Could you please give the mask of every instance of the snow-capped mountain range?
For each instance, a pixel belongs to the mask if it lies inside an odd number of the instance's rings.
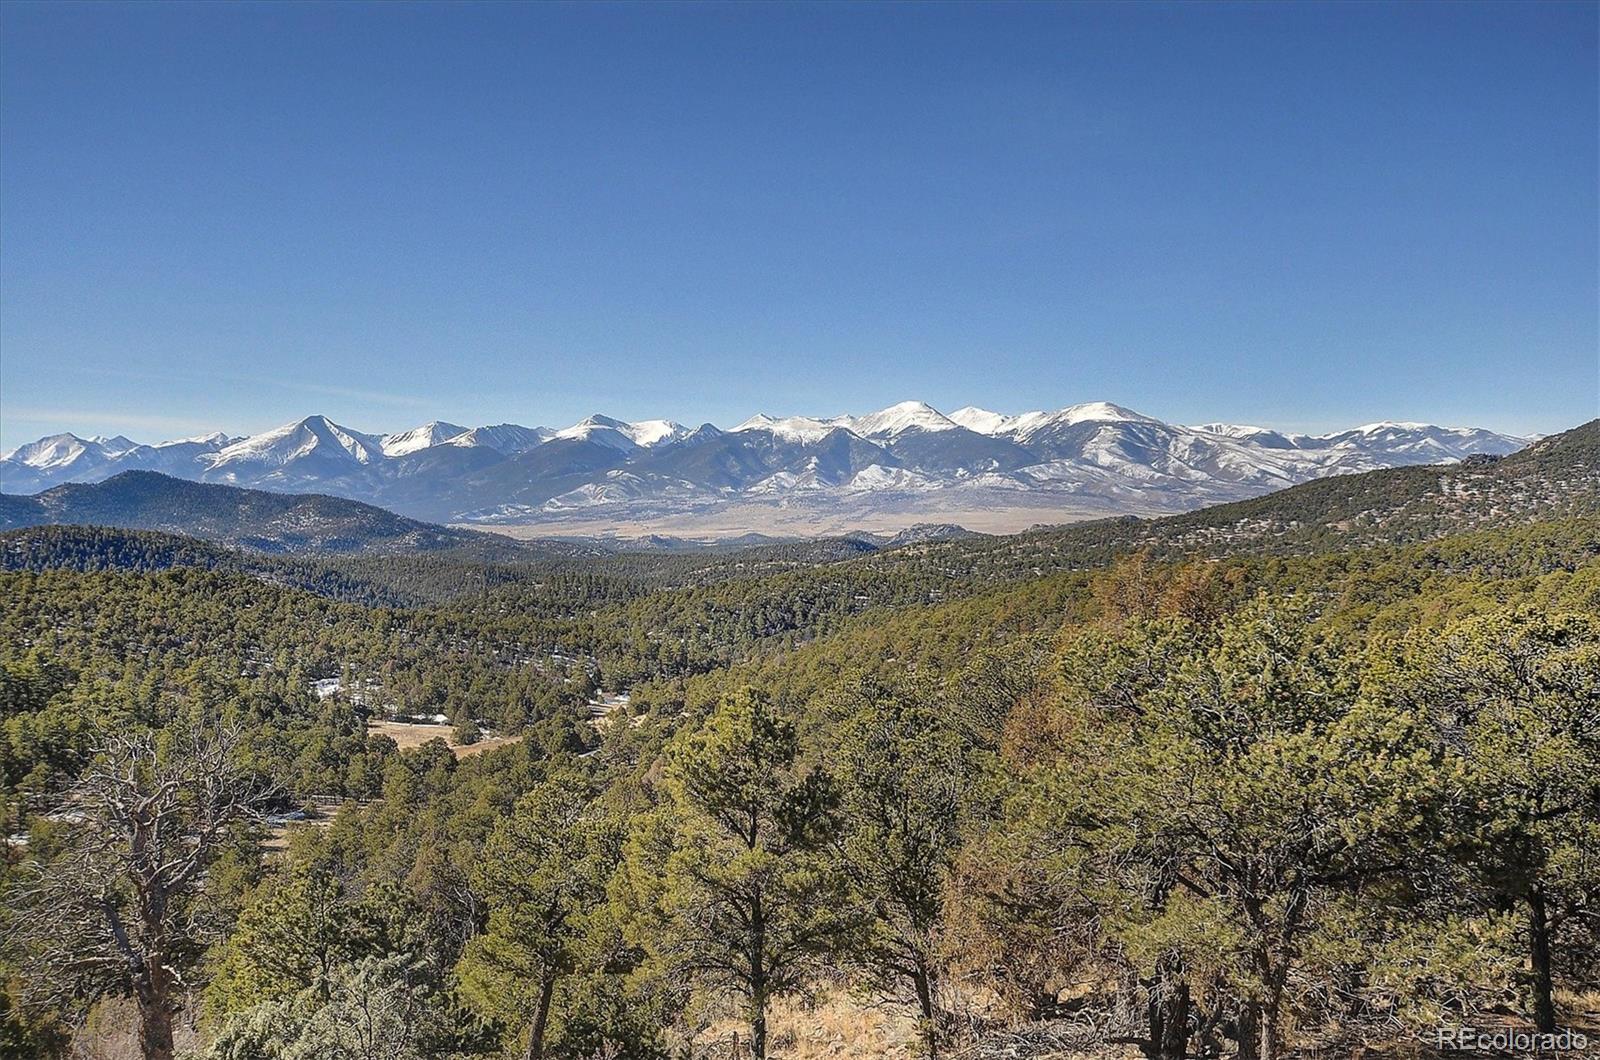
[[[707,423],[694,429],[667,419],[627,422],[596,414],[563,429],[503,424],[471,428],[439,421],[384,435],[362,433],[317,415],[250,437],[208,436],[147,445],[119,437],[51,435],[0,457],[0,491],[29,494],[66,482],[94,482],[127,470],[152,470],[187,479],[291,492],[320,492],[370,502],[416,518],[458,523],[530,524],[708,518],[735,508],[782,510],[794,525],[813,515],[830,530],[850,523],[881,526],[938,513],[1020,511],[1032,522],[1118,512],[1157,514],[1247,497],[1329,475],[1510,453],[1529,441],[1481,429],[1386,421],[1315,437],[1235,424],[1175,425],[1103,401],[1011,415],[968,406],[947,414],[911,400],[859,417],[754,416],[727,431]]]

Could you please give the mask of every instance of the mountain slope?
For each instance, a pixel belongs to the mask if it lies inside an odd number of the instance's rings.
[[[379,553],[425,551],[488,544],[511,555],[520,549],[516,543],[489,535],[421,523],[363,503],[320,495],[293,495],[190,482],[151,472],[129,471],[97,484],[65,484],[31,497],[0,496],[0,528],[9,529],[50,524],[96,525],[159,531],[270,553]]]
[[[211,458],[223,448],[242,439],[230,438],[218,431],[206,436],[142,445],[123,437],[82,439],[72,434],[54,435],[20,447],[0,458],[0,484],[11,493],[28,494],[69,481],[98,481],[124,470],[150,470],[197,480],[209,470]]]
[[[396,434],[386,435],[381,440],[380,446],[384,456],[397,457],[446,443],[468,432],[468,428],[441,421],[433,421],[427,424]]]
[[[1398,468],[1317,480],[1251,499],[1158,519],[1113,518],[1004,536],[976,536],[955,525],[916,526],[894,537],[868,536],[687,552],[688,542],[663,540],[658,550],[616,552],[599,542],[531,542],[524,546],[486,535],[424,527],[423,554],[412,559],[334,559],[258,557],[251,569],[274,579],[293,573],[316,592],[371,595],[377,586],[395,603],[453,596],[493,579],[535,580],[550,560],[566,571],[579,558],[586,574],[685,590],[719,581],[777,578],[771,587],[751,583],[740,610],[761,614],[764,594],[792,592],[798,568],[828,567],[802,580],[869,606],[925,602],[932,594],[951,597],[1057,572],[1092,569],[1141,550],[1161,559],[1330,554],[1434,542],[1473,532],[1491,547],[1498,531],[1538,522],[1550,547],[1526,559],[1540,569],[1568,569],[1600,554],[1600,420],[1543,440],[1508,458],[1479,457],[1457,465]],[[304,541],[304,523],[338,516],[376,521],[368,529],[401,531],[370,542],[368,552],[410,552],[415,522],[326,497],[285,497],[134,474],[97,486],[74,486],[51,492],[55,512],[99,521],[135,517],[147,525],[198,527],[219,539],[262,547],[257,534],[220,532],[216,508],[249,513],[261,526],[290,521],[301,539],[268,545],[280,552]],[[179,538],[89,527],[39,527],[0,532],[0,568],[37,570],[64,566],[80,569],[237,565],[209,546]],[[0,525],[13,526],[49,517],[39,498],[0,497]],[[1476,561],[1440,544],[1429,562],[1447,565]],[[183,510],[182,500],[213,509],[211,523]],[[106,496],[124,490],[150,493],[142,505]],[[349,538],[330,534],[314,544],[341,546]],[[419,596],[418,578],[441,583]],[[326,579],[333,568],[357,578]],[[398,562],[397,575],[376,576]],[[442,582],[427,571],[449,570]]]
[[[1385,421],[1318,437],[1222,423],[1173,425],[1103,400],[1011,416],[969,406],[947,416],[923,402],[907,401],[862,416],[751,418],[726,432],[709,423],[693,429],[666,418],[630,422],[596,414],[559,431],[508,424],[471,428],[439,420],[387,435],[365,433],[315,415],[248,438],[208,437],[147,446],[125,439],[54,435],[0,457],[0,490],[29,493],[67,482],[95,482],[129,469],[153,470],[185,479],[286,492],[317,492],[377,505],[432,522],[551,526],[567,533],[605,534],[620,526],[672,535],[768,533],[804,536],[855,529],[892,530],[920,522],[953,522],[1000,533],[1029,525],[1117,514],[1157,515],[1246,498],[1321,477],[1515,451],[1524,441],[1480,429]]]
[[[850,429],[859,436],[870,439],[894,438],[908,431],[936,432],[957,429],[958,425],[925,403],[918,401],[907,401],[849,421]]]
[[[1600,419],[1550,436],[1510,456],[1476,456],[1458,464],[1402,467],[1319,479],[1250,499],[1155,519],[1123,517],[1037,530],[1010,537],[936,544],[927,548],[919,561],[956,569],[993,566],[1022,571],[1083,568],[1104,562],[1111,556],[1145,548],[1157,555],[1226,556],[1245,552],[1299,554],[1426,541],[1452,534],[1564,519],[1600,520]]]
[[[447,444],[454,446],[481,447],[496,451],[509,456],[531,449],[549,439],[555,433],[546,427],[530,428],[508,423],[474,428],[448,440]]]
[[[1037,455],[1008,438],[983,434],[955,424],[946,427],[930,428],[915,425],[901,429],[890,438],[889,449],[901,465],[925,472],[967,474],[991,471],[1009,471],[1039,463]]]

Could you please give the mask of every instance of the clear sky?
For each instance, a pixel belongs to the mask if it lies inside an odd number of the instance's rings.
[[[752,413],[865,411],[907,398],[1011,412],[1105,398],[1172,421],[1226,420],[1322,430],[1390,417],[1548,432],[1600,415],[1597,343],[1597,4],[684,5],[0,4],[0,445],[63,429],[152,440],[216,428],[244,433],[319,411],[360,430],[397,429],[430,419],[563,425],[591,412],[730,424]]]

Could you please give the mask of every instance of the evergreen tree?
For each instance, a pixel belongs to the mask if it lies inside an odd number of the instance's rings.
[[[1414,715],[1358,697],[1358,671],[1350,660],[1318,644],[1295,611],[1255,606],[1222,622],[1213,635],[1177,620],[1085,635],[1064,661],[1070,689],[1081,699],[1079,753],[1062,758],[1046,775],[1044,797],[1034,801],[1059,872],[1079,880],[1071,892],[1104,913],[1106,931],[1143,982],[1150,1001],[1146,1053],[1163,1060],[1185,1056],[1189,1034],[1230,1023],[1242,1057],[1274,1059],[1286,1048],[1287,992],[1299,953],[1330,897],[1402,870],[1420,840],[1438,827],[1445,777]],[[1196,990],[1228,999],[1228,1009],[1201,1019],[1189,1000]]]
[[[701,727],[682,738],[669,752],[661,810],[643,820],[630,841],[622,901],[632,914],[634,935],[667,974],[685,977],[708,990],[729,992],[743,999],[749,1022],[753,1058],[765,1060],[768,1048],[767,1010],[772,999],[802,987],[823,957],[836,953],[853,928],[844,877],[828,845],[839,829],[836,790],[826,772],[796,770],[797,742],[794,725],[777,717],[765,698],[748,690],[729,699]]]
[[[948,872],[961,843],[962,825],[974,772],[970,750],[940,713],[929,690],[862,683],[843,696],[845,718],[839,738],[838,762],[843,784],[845,865],[872,919],[859,955],[870,974],[883,986],[909,986],[922,1021],[926,1043],[931,1053],[939,1037],[938,990],[942,976],[942,936]]]
[[[518,800],[512,812],[497,824],[483,851],[473,883],[489,904],[487,931],[470,941],[457,971],[474,1003],[526,1037],[524,1055],[530,1060],[543,1060],[553,998],[561,979],[598,963],[603,969],[611,926],[606,905],[606,885],[621,856],[622,831],[584,797],[581,778],[567,777],[541,783]]]
[[[1457,858],[1465,860],[1496,900],[1522,907],[1528,969],[1529,1014],[1539,1031],[1555,1031],[1554,968],[1563,958],[1575,973],[1587,977],[1600,966],[1594,931],[1583,926],[1600,901],[1600,756],[1600,622],[1590,615],[1506,608],[1453,626],[1440,638],[1417,639],[1412,677],[1399,698],[1431,716],[1440,749],[1462,761],[1462,813],[1446,841]]]
[[[382,918],[366,902],[353,900],[338,877],[314,864],[298,863],[284,877],[269,879],[250,896],[225,944],[217,951],[214,976],[207,988],[208,1008],[222,1016],[271,1000],[281,1000],[310,987],[327,994],[336,969],[367,956],[392,954],[398,947],[398,940],[391,939]]]

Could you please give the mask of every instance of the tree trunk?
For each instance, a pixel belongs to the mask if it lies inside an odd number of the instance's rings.
[[[547,1027],[549,1011],[557,976],[552,972],[547,972],[541,982],[539,998],[525,1056],[527,1060],[544,1060],[544,1039]]]
[[[1268,996],[1261,1008],[1261,1060],[1278,1060],[1283,1048],[1283,1031],[1282,1020],[1284,989],[1287,976],[1287,957],[1267,977]]]
[[[1220,1026],[1224,1017],[1223,1009],[1213,1008],[1210,1013],[1194,1008],[1196,1026],[1193,1035],[1195,1055],[1200,1060],[1213,1060],[1222,1056],[1222,1047],[1218,1037]]]
[[[912,977],[921,1017],[925,1020],[931,1020],[934,1014],[932,998],[932,988],[929,974],[926,968],[918,966],[913,973]]]
[[[1260,1060],[1261,1028],[1261,1007],[1259,1002],[1252,1001],[1244,1003],[1238,1015],[1236,1033],[1239,1048],[1236,1060]]]
[[[752,1060],[766,1060],[767,1036],[767,1027],[765,999],[752,1000],[751,1025],[752,1033],[751,1052]]]
[[[143,1060],[172,1060],[174,1051],[173,1034],[173,1013],[166,997],[159,991],[147,989],[135,992],[139,1011],[139,1042]]]
[[[1155,1041],[1157,1049],[1157,1060],[1185,1060],[1188,1050],[1190,997],[1187,983],[1179,983],[1174,987],[1164,982],[1162,996],[1159,1003],[1161,1010],[1159,1037]]]
[[[1537,1030],[1542,1033],[1555,1033],[1557,1024],[1553,998],[1553,987],[1551,966],[1550,933],[1545,897],[1541,887],[1535,885],[1528,893],[1531,960],[1532,968],[1532,1016]]]
[[[1281,1051],[1281,1028],[1279,999],[1275,997],[1263,1010],[1261,1060],[1277,1060]]]
[[[1188,986],[1184,979],[1181,959],[1164,958],[1157,964],[1155,978],[1150,982],[1148,1010],[1149,1036],[1144,1051],[1149,1060],[1185,1060],[1188,1050],[1190,1003]]]
[[[923,1026],[923,1033],[927,1054],[931,1058],[937,1055],[938,1028],[934,1008],[931,976],[926,966],[918,962],[912,976]]]
[[[765,920],[761,896],[759,891],[752,896],[751,906],[749,950],[752,1047],[752,1060],[766,1060],[767,1036],[766,1010],[768,998],[767,972],[765,958]]]

